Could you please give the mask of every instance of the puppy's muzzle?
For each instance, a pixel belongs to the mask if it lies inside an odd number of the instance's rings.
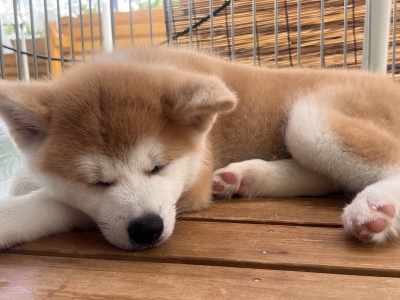
[[[164,229],[163,219],[159,215],[153,214],[149,214],[136,219],[131,221],[128,227],[128,233],[130,238],[134,243],[139,244],[151,244],[155,242],[162,234]]]

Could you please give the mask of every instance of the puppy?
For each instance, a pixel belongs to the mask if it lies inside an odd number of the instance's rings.
[[[243,197],[275,197],[316,196],[342,190],[359,193],[343,212],[343,223],[346,230],[364,242],[382,243],[388,239],[398,237],[400,228],[400,87],[391,80],[367,72],[337,70],[286,69],[276,70],[240,65],[198,52],[183,49],[154,47],[117,50],[110,54],[99,55],[74,67],[57,81],[28,83],[1,81],[0,86],[0,115],[7,125],[14,142],[24,156],[26,164],[15,176],[10,195],[0,201],[0,248],[6,248],[54,233],[66,231],[95,222],[110,243],[126,250],[141,250],[153,247],[165,241],[173,232],[177,210],[201,210],[209,205],[213,195],[218,198]]]

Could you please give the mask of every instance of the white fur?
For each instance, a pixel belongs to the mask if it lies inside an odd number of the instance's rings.
[[[28,169],[24,167],[19,170],[14,179],[14,184],[11,188],[10,195],[0,199],[0,218],[1,222],[0,231],[0,249],[7,248],[19,243],[33,240],[54,233],[67,231],[84,226],[88,226],[92,222],[87,215],[65,204],[55,201],[47,192],[44,188],[39,188]]]
[[[342,217],[345,229],[359,238],[355,232],[361,226],[370,234],[372,238],[362,240],[368,242],[383,242],[388,239],[399,235],[400,229],[399,203],[400,199],[400,169],[396,166],[379,166],[365,163],[361,158],[357,158],[341,146],[333,134],[324,123],[324,111],[332,108],[326,106],[322,107],[315,102],[311,95],[293,105],[289,115],[286,133],[286,144],[294,159],[311,170],[328,176],[338,183],[344,188],[350,191],[362,191],[345,209]],[[377,233],[368,230],[367,224],[377,218],[387,219],[387,228],[381,232]],[[391,204],[395,210],[395,216],[390,218],[376,208]]]
[[[214,194],[220,198],[229,198],[239,190],[242,180],[246,179],[249,184],[243,197],[284,197],[310,195],[322,195],[336,190],[340,187],[352,191],[362,191],[345,209],[342,217],[345,229],[365,242],[381,243],[391,238],[398,237],[400,232],[400,174],[400,168],[393,166],[378,166],[366,163],[360,158],[353,155],[343,147],[326,124],[326,117],[329,110],[333,109],[326,105],[322,106],[316,102],[312,94],[297,100],[289,110],[285,141],[293,159],[274,161],[269,162],[255,159],[231,164],[224,168],[217,170],[214,174],[214,183],[218,183],[219,188],[214,189]],[[377,219],[384,219],[388,224],[382,232],[374,232],[368,228],[368,224]],[[233,184],[226,183],[221,175],[228,172],[233,173],[237,179]],[[394,207],[394,217],[388,216],[379,209],[385,206]],[[370,238],[360,238],[357,234],[357,230],[362,230]],[[326,178],[332,179],[335,184],[329,182]]]
[[[199,136],[199,150],[194,151],[172,161],[158,174],[148,174],[154,168],[157,155],[162,155],[164,148],[161,140],[149,137],[137,144],[126,161],[119,161],[114,158],[94,153],[86,153],[78,158],[78,168],[88,176],[90,182],[112,182],[111,187],[91,186],[86,183],[69,180],[52,174],[46,174],[34,169],[24,168],[15,177],[10,196],[0,200],[0,249],[9,247],[17,243],[33,240],[46,235],[96,223],[108,241],[118,247],[130,250],[139,250],[149,247],[135,244],[129,238],[127,228],[132,221],[146,214],[155,213],[163,219],[164,231],[155,244],[163,242],[171,235],[174,228],[176,213],[175,206],[182,193],[193,185],[201,170],[205,149],[204,131]],[[325,111],[333,108],[319,105],[313,100],[314,95],[309,95],[295,102],[289,111],[285,137],[285,141],[293,159],[267,162],[260,160],[250,160],[231,164],[215,172],[213,180],[223,184],[223,190],[213,192],[222,197],[231,197],[239,188],[242,179],[250,179],[249,188],[244,197],[277,197],[311,195],[321,195],[336,190],[336,184],[352,191],[363,190],[344,211],[343,216],[344,227],[353,234],[356,226],[362,226],[378,218],[384,218],[388,225],[384,232],[372,233],[371,242],[382,242],[389,238],[398,236],[400,231],[400,169],[392,166],[381,167],[368,164],[343,149],[324,121]],[[24,153],[28,162],[35,161],[36,143],[25,146]],[[392,218],[375,209],[389,204],[395,208],[395,216]],[[221,176],[222,172],[230,172],[236,175],[237,181],[230,185],[223,181]]]
[[[220,198],[229,198],[238,191],[241,181],[246,178],[250,180],[249,189],[243,196],[248,198],[255,197],[286,197],[301,196],[324,195],[335,190],[334,185],[324,178],[313,173],[305,169],[292,159],[288,159],[275,161],[265,161],[257,159],[255,159],[231,164],[224,168],[218,170],[214,173],[213,182],[219,182],[225,189],[213,193]],[[238,179],[235,183],[231,184],[226,183],[221,177],[221,173],[230,172],[236,175]]]
[[[127,229],[130,222],[148,213],[158,214],[163,219],[164,227],[163,233],[155,244],[163,242],[172,234],[175,223],[175,205],[183,191],[193,184],[201,167],[201,158],[200,153],[190,153],[169,163],[159,174],[149,175],[149,171],[154,168],[154,160],[150,155],[154,157],[162,155],[163,147],[161,142],[153,138],[149,138],[136,145],[128,162],[120,162],[101,155],[89,154],[82,156],[79,160],[80,168],[94,181],[100,181],[115,182],[111,187],[98,187],[68,180],[52,174],[42,174],[35,172],[37,183],[31,183],[35,190],[23,196],[4,199],[0,202],[0,217],[3,225],[0,230],[0,249],[20,242],[32,240],[52,233],[71,230],[72,228],[84,226],[91,222],[87,215],[97,224],[109,242],[118,247],[131,250],[141,250],[144,245],[134,245],[129,238]],[[17,194],[23,194],[23,191],[18,191]],[[26,180],[27,175],[21,175]]]
[[[326,106],[319,105],[313,100],[314,95],[310,95],[296,102],[292,107],[289,114],[285,139],[287,147],[294,159],[307,168],[316,172],[328,176],[335,181],[348,190],[353,191],[359,191],[363,189],[367,186],[376,182],[400,173],[400,168],[391,166],[376,166],[368,164],[341,148],[340,144],[328,127],[324,123],[324,110],[331,109]]]

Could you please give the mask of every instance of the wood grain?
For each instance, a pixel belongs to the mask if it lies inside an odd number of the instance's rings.
[[[206,266],[193,266],[187,265],[100,260],[10,255],[2,254],[0,258],[0,299],[165,299],[303,299],[346,299],[351,294],[352,299],[400,299],[400,278],[369,277],[314,273]],[[259,283],[253,280],[259,278]]]
[[[215,222],[180,221],[177,225],[174,234],[167,242],[155,249],[142,252],[128,252],[117,249],[106,242],[100,233],[91,231],[54,236],[13,248],[9,253],[22,254],[63,256],[83,258],[94,258],[122,260],[151,261],[256,268],[332,273],[400,277],[400,242],[394,242],[381,245],[364,245],[352,239],[340,228],[293,226]]]
[[[220,201],[214,201],[210,208],[206,210],[194,213],[187,213],[181,216],[181,220],[199,220],[241,222],[296,225],[331,226],[342,227],[340,216],[346,203],[349,203],[349,198],[339,195],[332,195],[331,198],[278,198],[256,199],[245,200],[241,199],[236,199]]]

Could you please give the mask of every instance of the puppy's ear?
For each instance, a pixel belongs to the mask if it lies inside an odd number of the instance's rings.
[[[49,112],[47,106],[40,102],[37,98],[38,97],[39,84],[15,83],[8,83],[3,80],[0,84],[0,117],[6,124],[10,133],[10,134],[16,145],[21,151],[28,150],[32,150],[38,146],[44,139],[47,134],[47,125]]]
[[[188,126],[201,131],[207,131],[211,126],[215,120],[217,114],[230,112],[234,109],[237,103],[236,95],[217,77],[188,74],[186,75],[181,73],[176,80],[172,80],[172,84],[167,89],[163,99],[163,105],[168,116],[179,124]]]

